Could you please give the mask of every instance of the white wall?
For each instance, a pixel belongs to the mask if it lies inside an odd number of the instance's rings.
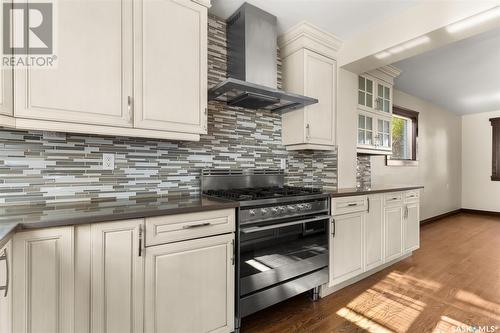
[[[462,116],[462,208],[500,212],[500,182],[491,181],[492,165],[492,129],[489,119],[491,118],[500,117],[500,111],[466,115]]]
[[[442,109],[428,102],[400,91],[394,90],[394,104],[406,108],[419,112],[419,131],[418,154],[419,164],[415,167],[404,166],[394,167],[385,166],[385,157],[371,157],[371,164],[372,186],[387,185],[408,185],[419,184],[424,186],[421,204],[421,219],[425,219],[454,210],[461,208],[461,116]]]
[[[338,188],[351,188],[356,187],[356,156],[357,134],[357,120],[356,116],[357,102],[358,75],[341,68],[339,69],[338,84],[337,125],[338,162]]]

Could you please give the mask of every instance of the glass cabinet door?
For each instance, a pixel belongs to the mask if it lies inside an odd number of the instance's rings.
[[[389,113],[391,112],[391,88],[378,82],[377,87],[377,95],[375,108],[380,111],[386,112]]]
[[[378,119],[377,128],[377,140],[376,145],[385,148],[389,148],[391,147],[390,126],[390,121],[386,120]]]
[[[358,115],[358,144],[361,145],[373,145],[373,118],[368,116],[362,115]]]
[[[359,75],[358,80],[358,105],[362,106],[363,107],[372,109],[373,107],[374,95],[374,84],[373,80]]]

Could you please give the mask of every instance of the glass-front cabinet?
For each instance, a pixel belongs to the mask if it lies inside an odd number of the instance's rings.
[[[357,152],[361,154],[373,154],[388,155],[392,154],[392,137],[391,130],[392,122],[393,90],[394,78],[400,74],[399,70],[392,66],[386,66],[367,73],[358,75],[357,108],[358,125],[357,136]]]

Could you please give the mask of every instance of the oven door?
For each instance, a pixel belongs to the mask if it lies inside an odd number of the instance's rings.
[[[331,216],[327,215],[318,215],[289,220],[284,220],[244,226],[240,230],[240,259],[239,263],[240,273],[240,297],[242,298],[279,284],[284,283],[290,280],[300,278],[324,268],[328,266],[328,226]]]

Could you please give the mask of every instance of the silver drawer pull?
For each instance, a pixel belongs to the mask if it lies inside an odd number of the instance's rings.
[[[389,200],[393,201],[398,200],[401,198],[395,197],[394,197]]]
[[[211,225],[211,223],[209,222],[205,222],[203,223],[195,224],[185,225],[184,224],[183,229],[187,229],[194,228],[202,227]]]
[[[9,286],[9,264],[7,250],[6,248],[4,251],[4,253],[1,257],[0,255],[0,261],[5,261],[6,263],[6,282],[5,286],[0,286],[0,291],[4,290],[4,297],[7,297]]]
[[[408,198],[415,198],[417,196],[415,195],[410,195],[412,196],[408,196]]]
[[[356,203],[349,203],[348,206],[351,207],[359,205]]]

